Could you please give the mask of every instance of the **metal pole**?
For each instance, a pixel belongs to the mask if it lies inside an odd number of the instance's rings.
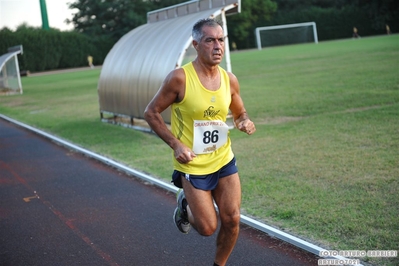
[[[225,54],[226,70],[230,72],[232,72],[232,69],[230,57],[230,51],[228,35],[227,24],[225,13],[224,9],[223,11],[222,9],[221,15],[223,26],[224,33],[225,39]]]
[[[47,13],[46,4],[45,0],[39,0],[40,2],[41,13],[42,21],[42,29],[47,30],[49,29],[49,23]]]
[[[260,36],[260,29],[258,28],[256,28],[255,32],[257,43],[258,50],[262,50]]]
[[[315,22],[311,23],[313,24],[313,29],[315,41],[316,44],[318,44],[318,36],[316,27],[316,23]]]
[[[24,93],[23,92],[21,81],[20,70],[19,71],[18,57],[17,59],[18,54],[15,54],[14,57],[17,73],[17,77],[18,85],[20,90],[20,94]]]

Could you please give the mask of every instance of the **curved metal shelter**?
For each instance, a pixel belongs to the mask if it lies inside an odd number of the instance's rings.
[[[191,44],[192,40],[191,31],[195,22],[202,18],[217,17],[223,22],[226,39],[227,38],[226,14],[240,12],[240,0],[196,0],[147,13],[147,23],[129,32],[116,43],[107,56],[103,65],[98,86],[99,101],[101,118],[105,112],[114,116],[129,117],[133,124],[133,118],[142,119],[147,105],[158,90],[167,74],[174,69],[191,60],[195,54]],[[226,40],[225,55],[225,68],[231,72],[228,40]],[[161,114],[166,123],[170,123],[170,110],[166,110]]]

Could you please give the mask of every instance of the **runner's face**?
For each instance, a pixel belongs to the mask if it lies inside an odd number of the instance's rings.
[[[219,26],[215,27],[205,26],[202,29],[203,33],[203,37],[197,47],[199,57],[207,63],[214,65],[220,64],[222,60],[224,53],[224,36],[222,28]]]

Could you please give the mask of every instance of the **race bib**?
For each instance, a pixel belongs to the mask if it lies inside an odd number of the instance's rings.
[[[217,120],[194,120],[194,126],[193,150],[195,154],[205,154],[213,152],[222,146],[227,142],[228,138],[228,132],[229,128],[223,121]]]

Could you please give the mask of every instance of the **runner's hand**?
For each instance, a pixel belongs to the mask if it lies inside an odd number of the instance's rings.
[[[193,160],[196,156],[192,150],[187,147],[183,145],[178,148],[174,150],[174,154],[175,158],[180,164],[184,164],[188,163]]]
[[[248,134],[249,135],[255,133],[256,129],[254,123],[249,119],[245,119],[236,124],[236,126],[239,130]]]

